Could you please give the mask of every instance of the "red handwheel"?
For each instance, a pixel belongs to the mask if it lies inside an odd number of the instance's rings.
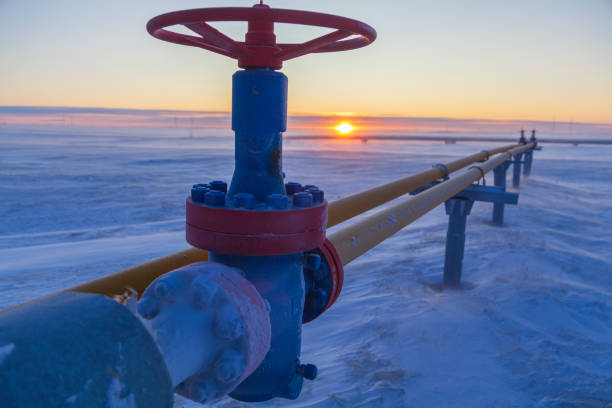
[[[148,22],[147,29],[150,34],[159,39],[179,44],[197,47],[224,55],[238,60],[238,65],[242,68],[265,68],[280,69],[284,61],[310,53],[342,51],[363,47],[373,42],[376,38],[376,32],[371,26],[356,20],[328,14],[305,11],[282,9],[274,9],[264,4],[257,4],[252,7],[228,7],[195,9],[172,12],[155,17]],[[315,26],[331,28],[337,30],[312,40],[297,44],[277,44],[274,29],[274,22]],[[220,32],[206,22],[243,21],[248,22],[248,31],[243,42],[236,41]],[[197,36],[178,33],[165,29],[174,25],[182,25],[194,32]],[[347,38],[355,35],[361,36],[357,38]]]

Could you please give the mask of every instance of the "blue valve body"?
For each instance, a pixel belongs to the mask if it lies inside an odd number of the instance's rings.
[[[235,132],[235,168],[232,180],[224,202],[231,203],[243,210],[248,211],[265,203],[271,211],[282,211],[293,203],[288,202],[282,171],[282,132],[286,131],[287,107],[287,77],[282,73],[267,69],[249,69],[236,72],[233,76],[232,128]],[[271,348],[260,366],[229,395],[236,399],[250,402],[263,401],[276,397],[295,399],[299,396],[304,376],[300,375],[301,329],[305,297],[302,253],[268,256],[253,256],[222,254],[210,251],[209,260],[241,269],[270,306],[270,316],[272,331]],[[206,204],[221,204],[220,191],[210,191],[205,194]],[[312,205],[313,196],[309,195],[298,200],[301,208]],[[210,189],[224,191],[213,182]]]

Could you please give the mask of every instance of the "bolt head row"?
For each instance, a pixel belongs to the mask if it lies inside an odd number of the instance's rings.
[[[295,208],[307,208],[313,205],[324,201],[324,192],[314,185],[307,185],[303,186],[299,183],[294,182],[290,182],[285,184],[287,195],[279,194],[272,194],[267,197],[266,201],[267,205],[273,209],[281,210],[289,208],[289,198]],[[203,203],[210,206],[221,207],[226,205],[227,183],[219,180],[215,180],[207,184],[193,184],[191,191],[191,197],[194,202],[199,203]],[[254,195],[249,193],[238,193],[233,196],[232,203],[235,208],[251,209],[255,208],[257,202]]]

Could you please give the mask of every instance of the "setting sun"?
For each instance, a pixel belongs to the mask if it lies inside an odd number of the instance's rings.
[[[353,132],[355,128],[354,126],[346,122],[342,122],[334,128],[337,131],[342,135],[347,135]]]

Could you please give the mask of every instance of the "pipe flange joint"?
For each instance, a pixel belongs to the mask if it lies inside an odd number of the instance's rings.
[[[327,221],[327,203],[324,198],[324,192],[313,185],[302,185],[298,183],[287,183],[286,188],[287,194],[270,194],[261,202],[251,193],[237,193],[232,196],[227,195],[227,185],[219,180],[208,184],[197,184],[193,186],[190,197],[186,199],[186,239],[192,245],[200,249],[211,250],[221,254],[231,254],[257,256],[290,254],[307,251],[322,245],[325,239],[325,232]]]

